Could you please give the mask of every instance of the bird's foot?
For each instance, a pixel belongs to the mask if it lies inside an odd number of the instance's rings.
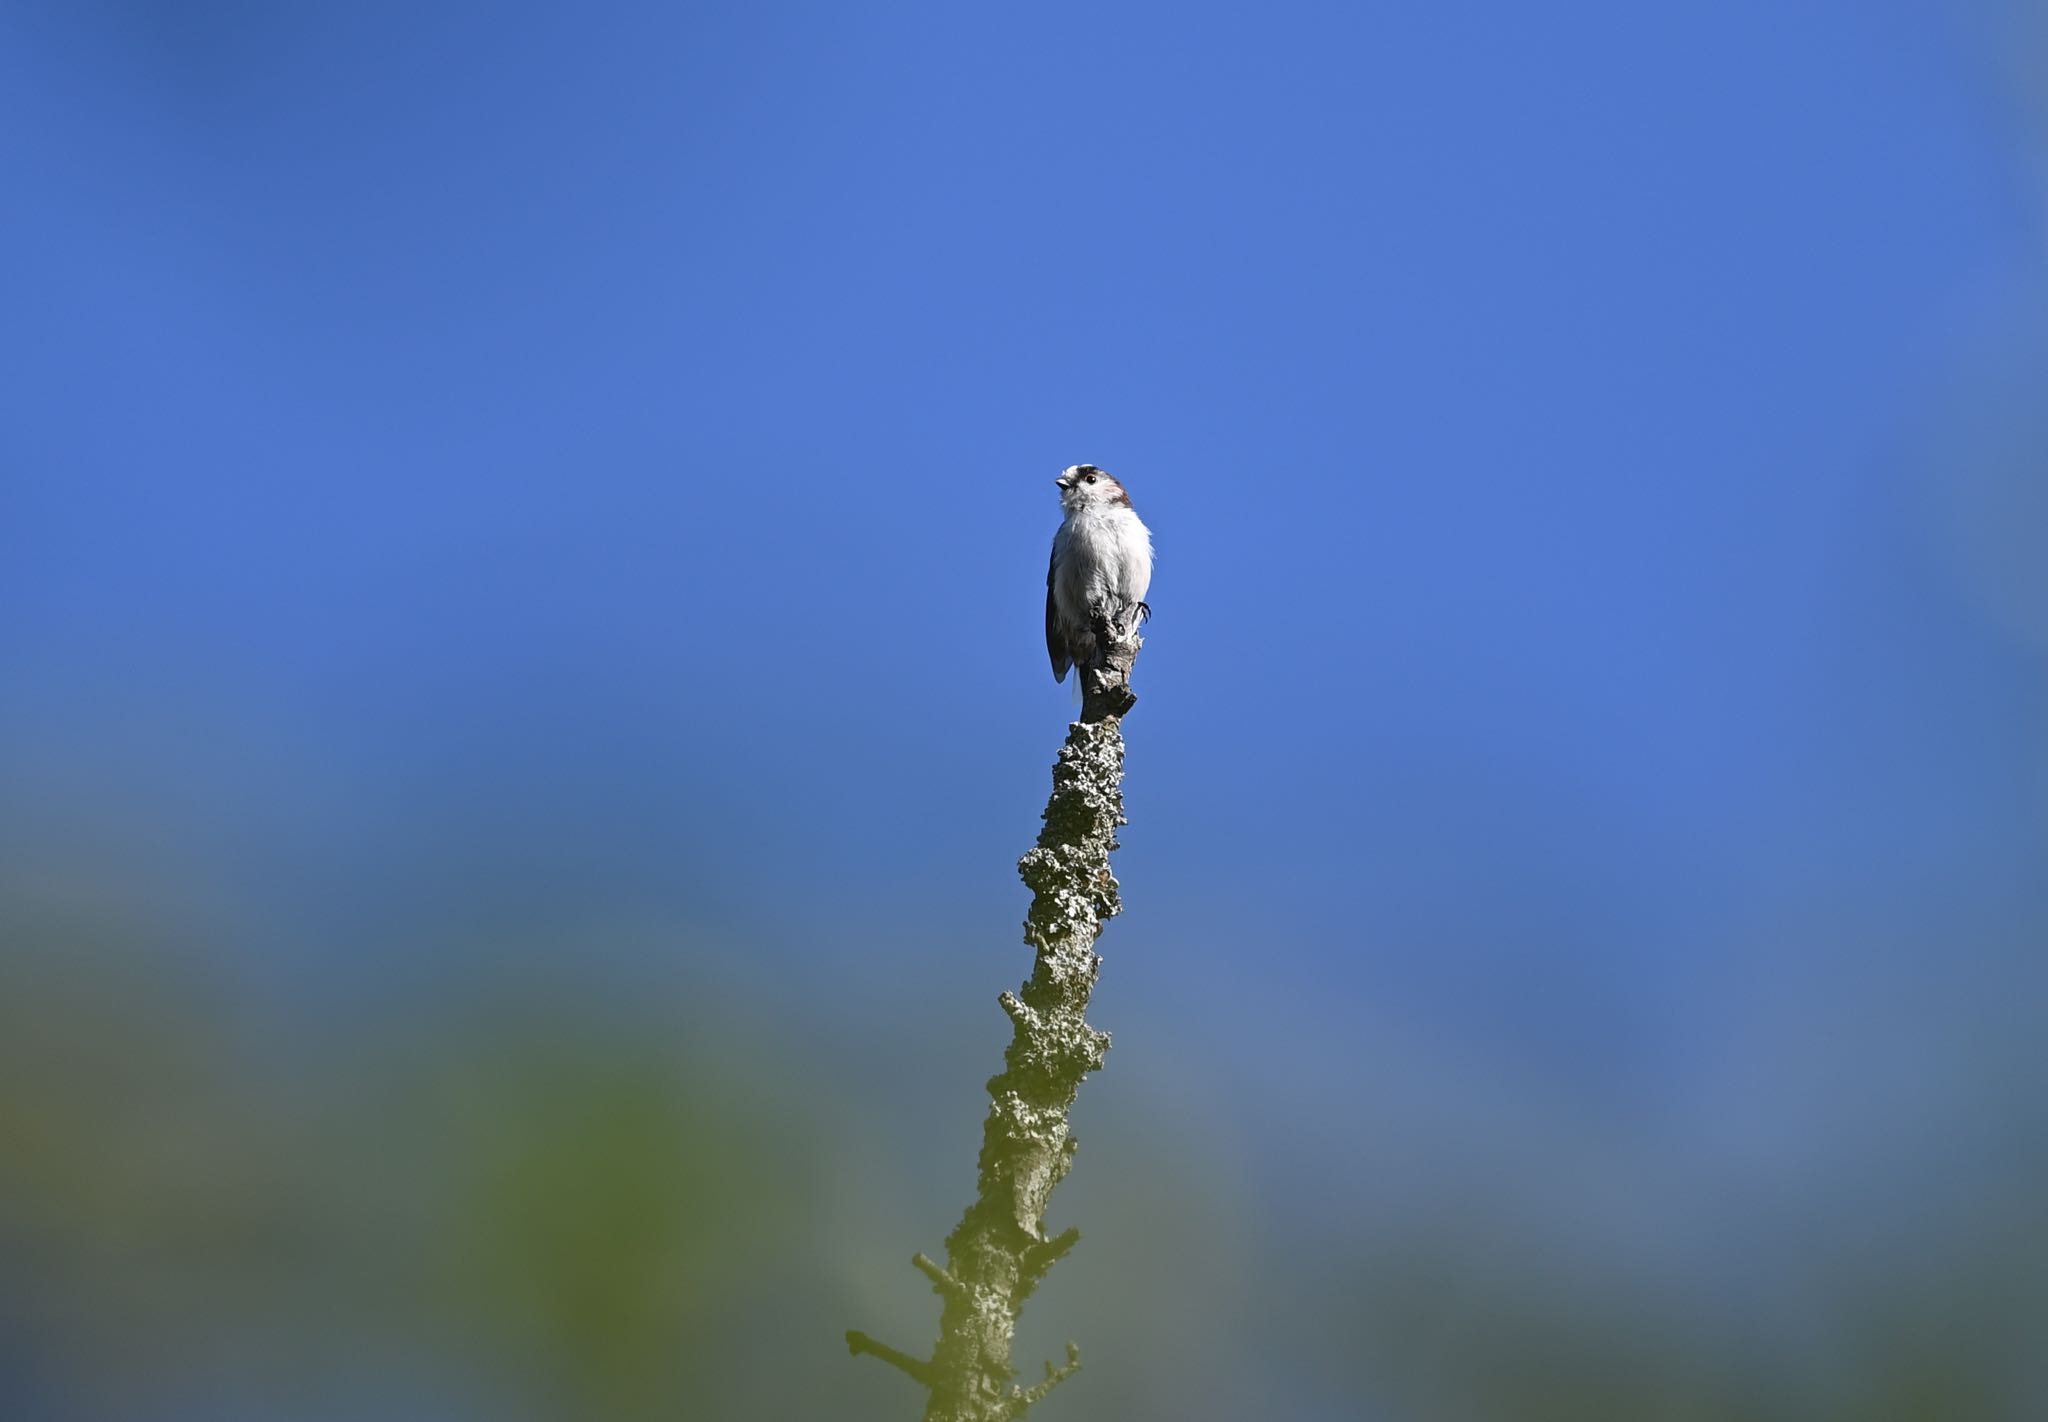
[[[1140,601],[1128,605],[1123,608],[1120,616],[1113,625],[1112,629],[1118,641],[1134,635],[1138,629],[1152,615],[1148,603]]]

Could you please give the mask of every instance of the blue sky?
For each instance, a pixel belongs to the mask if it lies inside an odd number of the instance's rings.
[[[1963,397],[1986,368],[2026,391],[2041,328],[2040,113],[2013,83],[2018,12],[1940,3],[1319,6],[273,6],[100,0],[0,16],[0,674],[12,843],[110,888],[230,904],[206,944],[293,1003],[350,983],[401,994],[448,922],[688,923],[704,970],[786,992],[870,993],[878,958],[964,1002],[1021,974],[1011,862],[1029,841],[1069,702],[1044,665],[1038,610],[1060,467],[1091,460],[1124,477],[1160,548],[1132,742],[1125,918],[1106,941],[1112,1011],[1167,1060],[1255,1001],[1302,1054],[1238,1066],[1274,1091],[1339,1089],[1375,1031],[1730,1161],[1843,1119],[1881,1061],[1995,1103],[1956,1046],[2041,986],[2043,618],[1971,539],[2025,504],[2026,473],[1972,470],[2022,408]],[[1938,1025],[1866,1053],[1868,1024],[1926,1012]],[[1864,1159],[1846,1136],[1817,1147],[1821,1166]]]
[[[1440,816],[1488,802],[1570,817],[1552,843],[1651,832],[1717,850],[1810,815],[1809,846],[1758,850],[1750,873],[1924,853],[1874,823],[1855,783],[1880,755],[1909,841],[1940,812],[1988,828],[2001,803],[1999,737],[2021,735],[2020,663],[1961,606],[1926,539],[1932,399],[2000,288],[2029,274],[2039,229],[1983,32],[1952,6],[1635,7],[1044,11],[1018,18],[921,7],[559,10],[99,6],[10,20],[9,637],[24,713],[155,721],[143,706],[235,719],[323,763],[432,777],[515,750],[562,767],[644,754],[748,800],[758,772],[829,819],[895,813],[859,753],[933,739],[970,780],[1049,740],[1065,706],[1037,663],[1039,564],[1054,515],[1049,473],[1085,457],[1124,473],[1160,538],[1160,597],[1143,738],[1179,825],[1208,802],[1227,836],[1249,813],[1289,833],[1288,863],[1332,869],[1399,779]],[[1279,695],[1291,730],[1280,766],[1228,763]],[[688,749],[709,733],[747,746],[746,764]]]

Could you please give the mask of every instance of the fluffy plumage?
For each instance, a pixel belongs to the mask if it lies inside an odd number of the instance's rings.
[[[1056,681],[1063,681],[1070,665],[1089,665],[1096,653],[1093,621],[1100,614],[1121,630],[1150,612],[1144,602],[1151,578],[1153,555],[1149,531],[1137,516],[1121,483],[1094,465],[1082,464],[1067,468],[1057,480],[1066,517],[1054,538],[1047,582],[1046,633],[1048,651]]]

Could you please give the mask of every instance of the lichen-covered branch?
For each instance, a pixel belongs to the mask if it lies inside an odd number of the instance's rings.
[[[1072,725],[1053,772],[1053,789],[1037,844],[1020,859],[1019,872],[1034,896],[1023,928],[1036,957],[1029,981],[998,998],[1014,1029],[1002,1070],[986,1084],[993,1103],[984,1127],[976,1198],[946,1241],[946,1267],[918,1254],[913,1260],[941,1300],[940,1334],[929,1359],[912,1358],[855,1332],[846,1335],[851,1351],[873,1353],[928,1388],[925,1422],[1003,1422],[1023,1414],[1080,1367],[1078,1350],[1069,1343],[1064,1367],[1045,1364],[1045,1379],[1028,1388],[1016,1387],[1012,1354],[1016,1322],[1027,1297],[1081,1238],[1074,1228],[1048,1238],[1043,1225],[1050,1193],[1071,1166],[1075,1148],[1067,1118],[1083,1077],[1101,1065],[1110,1040],[1083,1018],[1101,963],[1094,941],[1121,904],[1109,861],[1123,818],[1121,788],[1124,752],[1120,718],[1135,701],[1126,684],[1140,644],[1135,629],[1099,624],[1097,664],[1082,668],[1083,718]]]

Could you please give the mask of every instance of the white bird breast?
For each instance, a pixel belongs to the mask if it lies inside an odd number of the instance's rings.
[[[1079,629],[1087,629],[1091,608],[1100,606],[1112,616],[1120,616],[1145,597],[1151,579],[1153,555],[1149,532],[1130,507],[1115,505],[1105,508],[1088,508],[1068,516],[1056,536],[1054,594],[1061,621]]]

